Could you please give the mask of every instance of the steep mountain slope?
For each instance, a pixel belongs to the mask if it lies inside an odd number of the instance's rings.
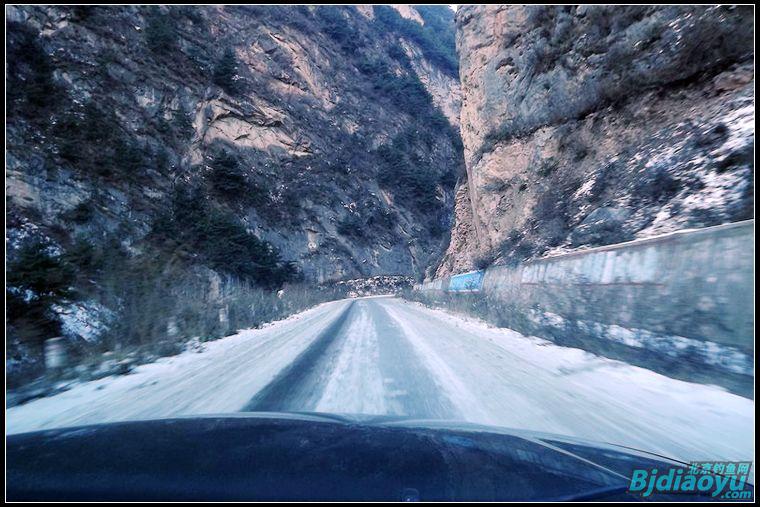
[[[132,243],[146,234],[157,211],[169,201],[171,185],[208,183],[205,194],[224,202],[256,235],[273,243],[287,258],[304,266],[306,275],[319,281],[349,275],[422,272],[445,235],[452,182],[457,170],[456,130],[450,128],[419,83],[427,84],[431,98],[441,97],[441,109],[455,120],[459,105],[446,101],[457,87],[450,55],[419,40],[437,42],[434,30],[405,33],[404,19],[390,8],[360,11],[350,8],[186,8],[166,9],[114,8],[18,8],[11,10],[11,110],[8,197],[23,213],[35,208],[45,225],[62,225],[90,234],[123,226],[121,241]],[[414,172],[380,149],[413,145]],[[40,92],[40,105],[26,85],[30,72],[52,89]],[[88,218],[72,224],[65,215],[75,210]],[[427,199],[408,199],[406,194],[417,190]]]
[[[548,252],[619,242],[684,228],[709,226],[753,217],[754,83],[753,52],[753,10],[746,7],[464,6],[457,13],[457,34],[462,90],[462,134],[468,178],[458,188],[452,241],[437,274],[442,275],[488,265],[492,262],[515,262]]]
[[[31,321],[46,321],[43,337],[56,333],[56,304],[73,299],[72,291],[103,306],[101,313],[120,311],[138,277],[160,287],[171,273],[194,273],[213,286],[221,274],[271,289],[300,278],[312,283],[382,274],[419,276],[438,260],[448,238],[455,180],[464,169],[458,128],[459,98],[452,12],[444,6],[396,9],[389,7],[58,7],[28,6],[8,8],[8,92],[6,184],[10,297],[14,299],[12,329],[28,325],[32,299],[40,303]]]

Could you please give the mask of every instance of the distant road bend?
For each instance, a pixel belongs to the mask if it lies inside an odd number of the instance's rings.
[[[754,402],[719,388],[675,380],[638,367],[486,325],[388,296],[330,302],[258,330],[249,330],[206,344],[202,352],[188,352],[137,368],[133,374],[80,384],[56,396],[40,399],[7,410],[7,433],[101,422],[242,411],[286,411],[400,415],[418,419],[448,419],[561,434],[626,445],[686,460],[711,459],[729,460],[752,459]]]

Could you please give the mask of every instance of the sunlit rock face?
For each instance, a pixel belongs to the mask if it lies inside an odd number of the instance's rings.
[[[685,228],[702,227],[753,217],[754,82],[752,9],[740,7],[463,6],[456,15],[462,101],[461,126],[467,174],[458,191],[452,241],[437,274],[442,275],[499,262],[512,262],[569,249],[609,244]]]
[[[422,276],[427,267],[436,264],[448,240],[456,178],[464,172],[459,136],[460,96],[454,49],[453,12],[447,7],[93,7],[38,7],[9,7],[9,90],[7,195],[14,220],[33,223],[64,250],[79,236],[95,241],[112,236],[135,252],[143,251],[156,229],[156,219],[171,208],[174,191],[180,186],[193,188],[211,208],[233,215],[246,229],[278,250],[282,259],[296,263],[306,280],[318,281],[385,274]],[[218,160],[227,155],[232,159],[220,170]]]

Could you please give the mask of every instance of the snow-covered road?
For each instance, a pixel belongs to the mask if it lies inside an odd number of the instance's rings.
[[[683,459],[752,460],[754,443],[754,402],[716,387],[678,381],[637,367],[469,320],[394,298],[367,298],[327,303],[259,330],[250,330],[207,344],[202,352],[189,352],[140,367],[132,374],[81,384],[66,392],[6,410],[6,433],[99,422],[250,410],[406,415],[415,418],[450,419],[567,435],[620,444]]]

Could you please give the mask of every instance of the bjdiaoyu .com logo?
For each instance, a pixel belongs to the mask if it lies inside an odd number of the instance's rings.
[[[648,497],[654,493],[667,494],[693,494],[710,495],[715,498],[730,499],[752,499],[753,489],[748,484],[749,473],[751,468],[751,462],[695,462],[686,467],[673,467],[662,469],[653,468],[649,469],[635,469],[631,477],[629,492],[639,494],[643,497]]]

